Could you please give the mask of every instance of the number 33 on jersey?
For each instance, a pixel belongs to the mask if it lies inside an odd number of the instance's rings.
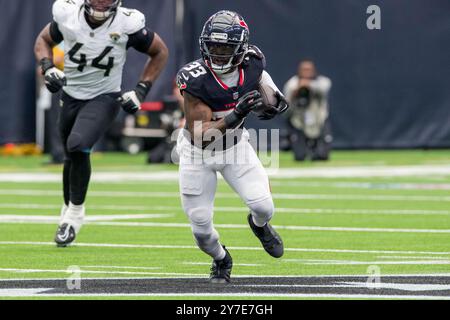
[[[122,77],[123,68],[126,60],[126,53],[129,36],[145,28],[145,17],[140,11],[119,7],[116,17],[93,30],[88,24],[84,16],[84,10],[82,10],[83,0],[56,0],[53,6],[53,17],[64,40],[65,62],[64,71],[68,81],[64,91],[75,99],[86,100],[91,99],[101,94],[121,91]]]

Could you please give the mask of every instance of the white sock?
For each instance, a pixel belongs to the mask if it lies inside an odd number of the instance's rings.
[[[78,234],[83,224],[85,215],[85,208],[84,204],[82,205],[74,205],[73,203],[69,203],[69,207],[61,222],[61,224],[62,224],[66,223],[70,225],[75,229],[75,233]]]
[[[63,224],[61,223],[68,209],[68,206],[65,204],[64,203],[61,209],[60,216],[59,225]]]
[[[267,223],[268,222],[262,219],[257,219],[253,213],[252,215],[252,219],[254,224],[258,227],[264,227]]]
[[[214,250],[214,254],[213,259],[217,261],[223,260],[225,258],[226,254],[225,250],[223,249],[222,245],[219,244],[219,247],[216,248],[216,250]]]

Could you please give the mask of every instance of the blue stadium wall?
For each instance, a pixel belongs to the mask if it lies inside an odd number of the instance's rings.
[[[335,148],[419,148],[450,147],[450,18],[450,2],[446,0],[397,0],[393,1],[339,0],[229,0],[225,1],[207,0],[184,0],[184,24],[177,27],[175,22],[176,10],[175,0],[124,0],[126,6],[138,8],[147,14],[149,24],[167,41],[172,54],[170,64],[152,93],[151,100],[160,99],[170,91],[177,68],[186,62],[198,58],[198,38],[204,21],[217,10],[226,9],[239,11],[246,18],[251,30],[251,42],[257,45],[265,52],[268,62],[268,70],[280,87],[295,73],[299,61],[306,57],[316,61],[319,71],[334,80],[330,100],[331,114]],[[35,37],[50,18],[51,0],[0,0],[3,17],[0,23],[0,143],[34,141],[35,65],[32,49]],[[131,51],[126,68],[124,89],[133,88],[146,58]],[[367,30],[367,7],[373,4],[381,6],[381,30]],[[251,119],[248,126],[257,127],[268,124]],[[273,127],[284,127],[282,121],[269,123]]]

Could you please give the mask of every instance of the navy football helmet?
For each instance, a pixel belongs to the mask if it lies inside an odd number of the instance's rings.
[[[87,14],[97,21],[104,21],[108,19],[116,14],[117,10],[121,5],[121,0],[84,0],[84,8]]]
[[[210,17],[205,24],[199,40],[200,44],[200,50],[203,58],[210,68],[219,74],[226,73],[240,65],[244,60],[245,54],[247,53],[249,45],[249,29],[242,16],[235,12],[229,11],[220,11]]]

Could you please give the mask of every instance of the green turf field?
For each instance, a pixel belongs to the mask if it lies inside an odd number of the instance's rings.
[[[380,269],[381,275],[450,274],[450,151],[388,151],[360,152],[336,151],[331,161],[324,163],[294,163],[289,154],[281,154],[280,165],[285,172],[300,170],[299,176],[294,178],[273,176],[270,180],[277,210],[273,222],[284,240],[286,251],[283,259],[275,260],[265,253],[247,225],[247,211],[241,200],[224,182],[220,181],[215,204],[215,224],[221,236],[221,242],[229,248],[234,260],[233,276],[370,275],[373,265]],[[195,246],[187,220],[180,206],[177,181],[173,177],[178,167],[169,165],[147,166],[144,155],[96,154],[93,158],[93,170],[97,173],[135,173],[167,173],[171,178],[160,180],[148,180],[104,181],[93,179],[88,195],[87,208],[88,223],[84,226],[74,246],[66,249],[57,249],[52,242],[61,203],[61,183],[57,180],[35,181],[38,176],[56,177],[62,168],[42,166],[46,158],[0,158],[0,279],[67,279],[69,266],[78,266],[84,278],[204,277],[206,281],[211,263],[210,259]],[[320,172],[361,168],[357,175],[352,171],[339,177],[320,177]],[[318,176],[301,177],[301,172],[318,171]],[[16,175],[22,177],[20,182],[12,182]],[[380,169],[383,173],[373,174],[374,169]]]

